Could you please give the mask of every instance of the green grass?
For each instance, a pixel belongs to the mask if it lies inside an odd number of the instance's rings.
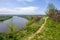
[[[36,32],[44,22],[45,21],[42,17],[41,20],[36,23],[33,24],[28,26],[29,25],[26,25],[22,28],[19,30],[15,29],[17,28],[12,28],[15,26],[10,23],[8,26],[9,27],[11,31],[10,31],[7,33],[0,33],[0,40],[23,40],[27,37],[31,35],[31,34]],[[47,23],[46,23],[44,28],[43,28],[42,32],[36,35],[32,40],[60,40],[60,22],[56,22],[54,21],[50,18],[48,18]],[[29,23],[29,22],[28,21],[28,23]]]
[[[56,22],[54,21],[50,18],[48,18],[47,22],[44,28],[41,33],[37,34],[32,40],[60,40],[60,22]]]
[[[37,31],[44,22],[44,21],[43,17],[38,23],[31,25],[23,27],[25,28],[20,29],[19,33],[20,31],[19,35],[20,33],[19,37],[20,35],[20,40],[21,40],[27,37],[33,33]]]
[[[19,16],[25,18],[29,20],[32,20],[33,18],[33,16]]]
[[[8,27],[9,27],[9,30],[8,30],[9,32],[8,33],[0,33],[0,38],[1,40],[21,40],[27,37],[38,30],[39,28],[44,23],[44,19],[42,17],[41,20],[40,20],[34,24],[28,26],[28,25],[26,25],[24,27],[19,30],[18,30],[16,28],[14,28],[15,26],[12,24],[12,22],[11,23],[9,23]],[[29,23],[29,22],[28,23]],[[10,30],[10,31],[9,31]]]
[[[12,18],[12,16],[0,16],[0,21],[2,21],[6,20],[10,18]]]

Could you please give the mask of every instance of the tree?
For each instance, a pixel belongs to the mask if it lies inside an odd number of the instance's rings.
[[[48,4],[48,9],[55,9],[55,6],[51,3]]]
[[[57,12],[60,10],[57,10],[53,4],[48,4],[47,10],[46,13],[48,16],[49,17],[53,19],[55,21],[60,21],[60,12]]]
[[[52,3],[49,3],[47,9],[46,13],[47,15],[52,14],[54,13],[55,7]]]

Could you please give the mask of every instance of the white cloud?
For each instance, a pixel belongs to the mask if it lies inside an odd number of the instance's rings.
[[[33,2],[35,0],[18,0],[16,1],[23,2]]]
[[[15,15],[22,14],[31,14],[35,12],[37,9],[38,11],[38,7],[34,7],[30,6],[32,7],[21,7],[23,8],[19,7],[18,9],[18,7],[13,9],[7,8],[0,8],[0,14],[17,14]]]

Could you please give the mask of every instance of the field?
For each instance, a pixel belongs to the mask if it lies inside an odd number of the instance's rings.
[[[56,22],[54,21],[50,18],[48,18],[47,23],[46,23],[44,28],[43,28],[42,32],[36,35],[32,40],[60,40],[60,30],[59,32],[60,28],[60,22]]]
[[[20,28],[20,30],[18,30],[12,26],[15,26],[10,24],[8,26],[10,30],[10,32],[6,33],[0,33],[0,40],[30,40],[28,39],[26,38],[29,38],[31,35],[34,37],[33,38],[30,39],[32,40],[59,40],[60,38],[60,30],[59,32],[60,28],[60,22],[56,22],[54,21],[50,18],[48,18],[43,28],[40,33],[39,33],[35,34],[36,32],[37,32],[40,27],[41,27],[45,20],[45,18],[48,16],[44,16],[40,18],[41,19],[36,22],[34,21],[36,21],[35,18],[31,19],[28,20],[28,21],[23,28]],[[34,34],[36,35],[34,36],[31,34]],[[28,18],[30,18],[29,16]],[[36,17],[36,16],[35,15],[35,17]],[[30,21],[31,21],[31,22],[30,23]],[[11,25],[11,26],[10,27],[10,25]]]

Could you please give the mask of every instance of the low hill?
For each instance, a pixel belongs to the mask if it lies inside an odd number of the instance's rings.
[[[47,23],[46,23],[44,28],[41,33],[37,34],[32,40],[60,40],[60,22],[56,22],[54,21],[50,18],[48,18]]]

